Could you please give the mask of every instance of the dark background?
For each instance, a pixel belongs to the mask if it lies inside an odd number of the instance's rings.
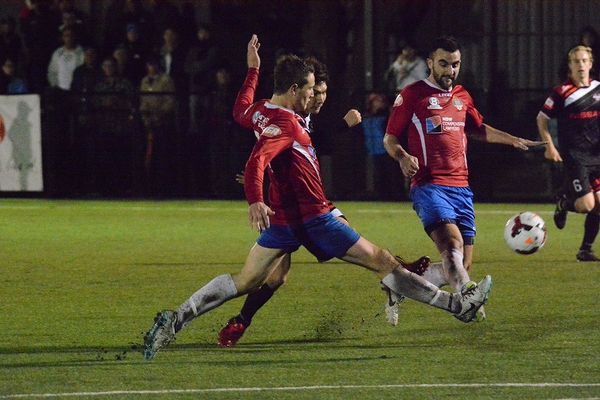
[[[327,104],[315,121],[317,129],[314,139],[321,161],[327,192],[332,199],[393,200],[406,198],[406,186],[392,160],[368,160],[360,127],[345,131],[337,130],[339,120],[350,107],[364,112],[365,95],[372,91],[386,92],[382,75],[406,42],[412,43],[424,57],[428,43],[439,34],[453,34],[462,44],[463,65],[459,81],[470,91],[487,122],[496,127],[527,138],[536,139],[535,116],[552,88],[562,82],[559,72],[565,63],[567,50],[579,42],[580,33],[585,26],[600,27],[600,0],[553,1],[447,0],[363,0],[265,1],[252,0],[172,1],[168,2],[182,12],[184,24],[210,24],[221,61],[231,72],[233,96],[241,83],[245,72],[246,45],[251,34],[258,34],[261,44],[262,69],[260,95],[269,96],[271,70],[277,55],[286,52],[317,56],[328,65],[331,79]],[[72,119],[64,133],[60,123],[64,110],[64,99],[58,100],[46,91],[39,91],[42,98],[45,197],[154,197],[207,198],[243,198],[243,191],[234,180],[235,173],[241,171],[254,142],[253,134],[229,125],[221,131],[205,131],[190,139],[184,114],[169,130],[174,162],[163,172],[169,183],[161,193],[147,192],[141,182],[140,164],[143,151],[142,129],[134,112],[125,127],[119,126],[126,151],[123,174],[127,178],[120,191],[102,193],[86,184],[85,155],[73,147],[56,145],[57,137],[79,138],[97,133],[78,125],[79,118]],[[479,201],[548,201],[560,185],[560,169],[544,161],[542,148],[524,154],[509,148],[471,142],[469,149],[470,182]],[[125,0],[75,0],[74,5],[88,15],[87,23],[96,47],[106,52],[111,51],[107,42],[107,17]],[[4,0],[0,15],[17,17],[24,3],[16,0]],[[385,184],[373,187],[374,174],[380,174]],[[143,9],[152,11],[153,1],[142,1]],[[196,147],[187,146],[190,140],[199,142]],[[193,31],[195,27],[181,26],[182,30]],[[184,95],[177,100],[182,104],[187,101]]]

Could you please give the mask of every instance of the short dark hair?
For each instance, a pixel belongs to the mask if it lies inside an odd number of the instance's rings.
[[[327,84],[329,81],[329,77],[327,67],[324,63],[321,62],[315,57],[312,56],[305,59],[305,61],[308,65],[312,66],[314,70],[315,80],[316,85],[323,82]]]
[[[314,73],[314,68],[297,56],[293,55],[287,55],[281,57],[277,62],[274,71],[274,94],[284,94],[293,84],[297,84],[300,88],[308,82],[307,78],[310,73]]]
[[[432,43],[429,53],[429,57],[432,58],[433,53],[438,49],[441,49],[448,52],[452,53],[458,50],[460,50],[460,46],[455,38],[451,36],[442,36],[435,39]]]

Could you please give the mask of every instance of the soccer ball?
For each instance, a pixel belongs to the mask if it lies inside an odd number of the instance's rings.
[[[547,238],[547,232],[544,220],[538,215],[532,212],[522,212],[510,218],[505,225],[504,234],[505,241],[510,249],[519,254],[526,255],[533,254],[543,247]]]

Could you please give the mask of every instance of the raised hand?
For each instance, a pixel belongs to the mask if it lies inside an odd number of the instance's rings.
[[[247,49],[247,60],[248,68],[255,68],[260,69],[260,57],[258,53],[260,46],[257,35],[253,34],[248,44]]]

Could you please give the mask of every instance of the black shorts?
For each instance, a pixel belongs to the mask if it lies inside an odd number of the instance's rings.
[[[568,192],[571,198],[576,199],[585,195],[590,192],[600,192],[600,165],[588,166],[577,163],[572,163],[566,166],[567,177],[567,181],[566,183]]]

